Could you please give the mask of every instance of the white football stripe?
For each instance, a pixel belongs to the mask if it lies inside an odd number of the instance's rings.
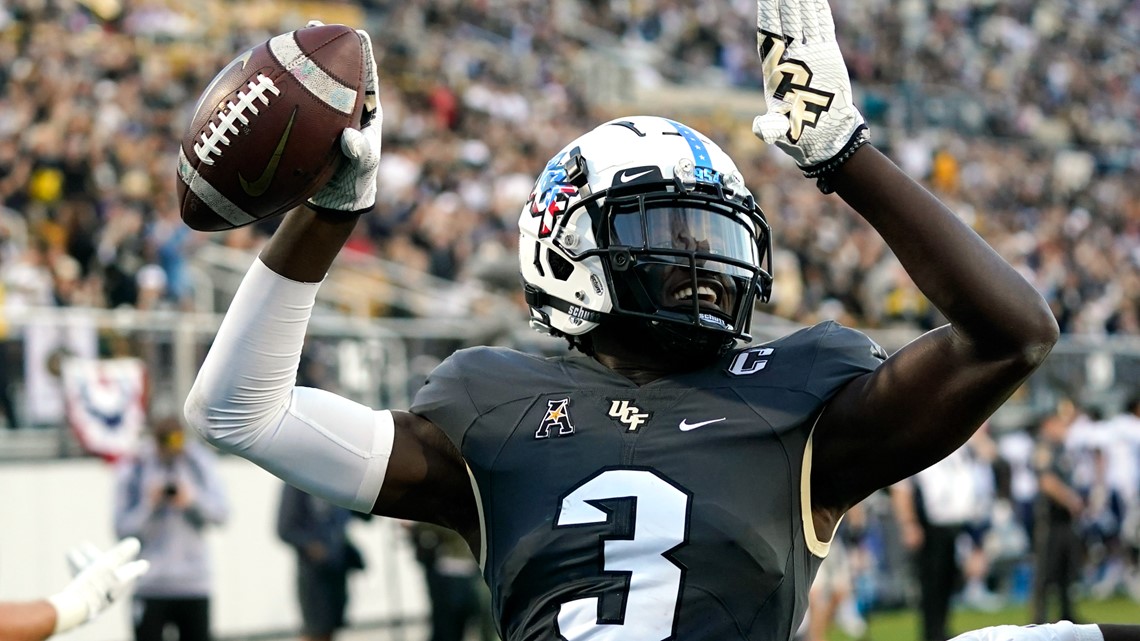
[[[253,222],[256,218],[246,212],[219,192],[202,177],[196,169],[192,167],[184,151],[180,145],[178,165],[178,173],[180,178],[194,194],[216,213],[236,227]]]
[[[331,107],[345,114],[351,114],[357,101],[357,91],[329,75],[300,50],[292,32],[274,37],[268,42],[271,53],[284,68],[299,81],[304,88]]]

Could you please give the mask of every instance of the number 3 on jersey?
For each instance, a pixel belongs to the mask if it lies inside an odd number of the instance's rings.
[[[605,572],[629,573],[629,587],[622,622],[604,624],[599,618],[599,597],[589,597],[563,603],[558,611],[557,622],[559,634],[568,641],[589,640],[660,641],[672,635],[683,575],[683,570],[665,555],[686,542],[690,496],[650,470],[608,470],[583,483],[563,499],[555,521],[556,528],[608,522],[609,514],[592,503],[610,499],[632,498],[635,502],[632,539],[605,539],[603,549]]]

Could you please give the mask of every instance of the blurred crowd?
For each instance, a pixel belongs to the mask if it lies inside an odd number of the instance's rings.
[[[619,114],[591,81],[601,51],[624,81],[640,86],[698,83],[728,89],[758,87],[752,2],[703,3],[504,0],[335,3],[207,2],[193,13],[169,0],[124,3],[69,0],[14,0],[0,11],[0,248],[7,305],[191,306],[194,283],[186,264],[203,242],[254,249],[274,222],[208,237],[189,231],[178,219],[173,173],[177,145],[194,100],[213,74],[241,50],[304,22],[304,11],[367,25],[378,44],[385,112],[381,201],[349,246],[444,278],[475,282],[510,293],[517,289],[514,221],[536,173],[562,142],[602,119]],[[993,3],[987,0],[883,0],[836,7],[838,32],[875,139],[911,174],[922,178],[1045,293],[1067,333],[1140,334],[1140,227],[1140,134],[1134,124],[1140,114],[1140,7],[1126,0]],[[775,229],[777,286],[770,311],[802,323],[829,317],[867,327],[927,328],[940,321],[873,232],[834,198],[823,197],[786,160],[751,137],[745,118],[709,109],[678,115],[717,139],[736,156]]]
[[[1084,609],[1092,601],[1116,598],[1140,602],[1140,399],[1139,395],[1125,403],[1125,410],[1110,414],[1062,400],[1053,411],[1017,429],[997,431],[985,424],[965,445],[931,467],[871,497],[851,511],[842,524],[811,591],[809,615],[801,632],[804,641],[820,641],[832,627],[842,630],[850,637],[863,639],[875,611],[912,607],[919,611],[917,639],[944,639],[968,627],[956,614],[965,610],[992,612],[1013,606],[1024,608],[1028,621],[1081,620],[1089,615]]]

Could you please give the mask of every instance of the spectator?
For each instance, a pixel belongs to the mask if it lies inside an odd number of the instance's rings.
[[[11,253],[5,256],[0,273],[4,290],[4,309],[6,314],[23,312],[32,307],[49,307],[55,303],[53,276],[45,251],[46,243],[38,237],[33,237],[27,245],[12,248]]]
[[[1033,462],[1038,480],[1039,492],[1035,506],[1036,531],[1034,536],[1035,558],[1032,616],[1034,622],[1043,623],[1053,620],[1049,615],[1048,603],[1050,592],[1056,592],[1059,599],[1061,619],[1073,621],[1075,617],[1071,588],[1077,576],[1080,553],[1076,524],[1085,509],[1085,503],[1073,485],[1073,473],[1071,461],[1064,447],[1065,438],[1076,417],[1076,411],[1071,403],[1061,403],[1056,411],[1041,422]]]
[[[1106,472],[1109,487],[1119,498],[1121,504],[1120,545],[1115,562],[1121,567],[1120,585],[1135,599],[1140,601],[1140,567],[1136,564],[1140,556],[1140,396],[1133,396],[1128,399],[1122,412],[1110,420],[1107,426],[1110,436],[1109,442],[1105,450],[1107,467]]]
[[[1032,455],[1035,448],[1035,440],[1028,427],[1019,427],[1002,432],[997,439],[999,455],[1009,469],[1009,497],[1017,519],[1028,536],[1032,536],[1034,526],[1033,507],[1037,494],[1037,481],[1032,465]]]
[[[423,566],[432,611],[429,641],[462,641],[468,629],[478,627],[481,641],[492,641],[496,638],[492,630],[489,604],[482,593],[486,590],[476,563],[463,539],[454,531],[427,523],[415,522],[409,525],[417,561]]]
[[[345,626],[345,611],[348,600],[348,576],[351,571],[362,570],[365,566],[363,555],[348,537],[347,526],[353,512],[306,493],[290,485],[285,485],[282,491],[278,514],[277,535],[295,551],[297,559],[297,595],[302,617],[302,641],[332,641],[336,631]]]
[[[225,523],[228,512],[227,500],[221,481],[215,469],[215,454],[196,440],[188,441],[179,419],[167,415],[154,423],[150,440],[143,443],[137,455],[119,464],[115,496],[115,528],[119,536],[136,536],[142,543],[141,558],[150,562],[151,570],[137,586],[134,625],[135,641],[164,641],[167,627],[176,628],[178,641],[210,641],[210,577],[205,528]]]
[[[962,604],[976,610],[993,611],[999,609],[1002,605],[1000,596],[991,591],[988,586],[991,568],[991,560],[984,547],[986,537],[993,526],[994,508],[997,502],[997,489],[995,464],[997,460],[997,446],[990,433],[990,425],[988,421],[972,435],[965,446],[973,467],[973,488],[975,500],[973,516],[967,523],[965,528],[967,536],[959,541],[959,553],[963,573]]]
[[[949,638],[948,622],[952,597],[961,585],[962,573],[957,554],[958,538],[967,532],[967,526],[978,517],[978,501],[976,465],[974,455],[967,443],[934,465],[891,487],[892,503],[904,545],[913,553],[919,589],[921,637],[922,641],[944,641]]]
[[[999,454],[993,462],[993,471],[995,490],[995,500],[990,512],[990,521],[982,540],[981,550],[990,569],[989,578],[1001,598],[1023,603],[1028,597],[1028,578],[1031,570],[1028,561],[1029,541],[1027,525],[1017,514],[1014,498],[1014,470],[1010,463]]]
[[[1120,557],[1121,547],[1121,534],[1124,511],[1123,498],[1108,479],[1108,448],[1096,448],[1093,453],[1093,479],[1089,487],[1080,493],[1086,507],[1077,525],[1085,561],[1084,568],[1084,583],[1089,586],[1091,597],[1102,599],[1112,596],[1124,578],[1123,561]]]
[[[862,638],[868,628],[866,622],[859,613],[855,598],[853,557],[855,553],[853,540],[857,535],[852,532],[864,529],[866,518],[863,507],[860,503],[849,510],[844,520],[833,535],[827,558],[821,565],[809,592],[809,606],[797,637],[807,641],[824,641],[832,624],[838,624],[845,634],[856,639]]]

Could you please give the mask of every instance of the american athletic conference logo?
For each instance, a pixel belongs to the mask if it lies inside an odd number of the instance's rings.
[[[547,401],[547,409],[543,419],[535,435],[535,439],[547,439],[553,434],[559,436],[568,436],[574,433],[575,429],[570,417],[568,408],[569,398],[560,399]]]

